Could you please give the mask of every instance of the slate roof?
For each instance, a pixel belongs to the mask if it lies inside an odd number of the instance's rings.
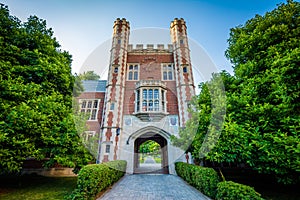
[[[84,88],[84,92],[105,92],[106,90],[106,85],[107,81],[105,80],[86,80],[82,81],[82,83]]]

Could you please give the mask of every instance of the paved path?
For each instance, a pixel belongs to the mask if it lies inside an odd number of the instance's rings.
[[[96,200],[160,200],[209,200],[209,198],[205,196],[197,190],[190,186],[185,182],[181,178],[174,175],[150,174],[136,174],[132,175],[125,175],[119,182],[114,185],[112,189]]]
[[[152,158],[154,157],[148,156],[147,156],[144,162],[145,163],[153,164],[156,163],[154,159]]]

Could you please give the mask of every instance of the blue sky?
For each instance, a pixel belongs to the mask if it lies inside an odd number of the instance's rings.
[[[49,27],[53,28],[56,37],[64,50],[68,50],[73,57],[72,72],[78,72],[84,63],[85,59],[100,45],[112,36],[112,27],[113,23],[116,18],[125,18],[130,21],[131,30],[147,27],[169,28],[171,22],[175,17],[180,18],[184,18],[188,27],[188,36],[200,44],[210,57],[219,70],[224,69],[232,73],[232,68],[230,62],[225,58],[224,53],[227,47],[227,40],[229,36],[230,29],[244,23],[257,14],[263,15],[265,12],[273,10],[277,4],[286,1],[274,0],[243,0],[239,1],[233,0],[188,0],[184,1],[172,0],[154,0],[150,1],[134,0],[121,1],[117,0],[113,1],[101,0],[32,0],[2,0],[2,3],[8,5],[11,14],[24,21],[31,15],[36,15],[41,18],[46,20]]]

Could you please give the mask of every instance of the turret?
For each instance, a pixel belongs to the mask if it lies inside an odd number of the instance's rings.
[[[176,18],[171,22],[170,29],[171,40],[173,45],[173,51],[175,66],[175,76],[177,84],[177,95],[178,101],[179,115],[180,127],[184,127],[186,122],[189,118],[188,107],[189,102],[195,94],[195,88],[193,78],[192,68],[190,56],[190,51],[188,43],[187,31],[186,22],[181,18]]]
[[[103,162],[106,162],[110,160],[115,160],[118,158],[118,154],[119,138],[122,133],[123,104],[124,95],[124,91],[127,57],[127,50],[129,38],[130,29],[129,22],[124,18],[117,18],[113,26],[113,33],[112,44],[109,67],[108,77],[108,81],[106,89],[106,95],[105,106],[103,116],[105,116],[103,120],[102,134],[102,138],[101,153],[102,158],[98,158]]]

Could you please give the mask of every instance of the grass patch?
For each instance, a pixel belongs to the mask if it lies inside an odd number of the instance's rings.
[[[64,197],[72,192],[76,186],[77,181],[77,177],[47,177],[32,175],[27,175],[25,176],[0,176],[0,199],[3,200],[55,200],[64,199]]]

